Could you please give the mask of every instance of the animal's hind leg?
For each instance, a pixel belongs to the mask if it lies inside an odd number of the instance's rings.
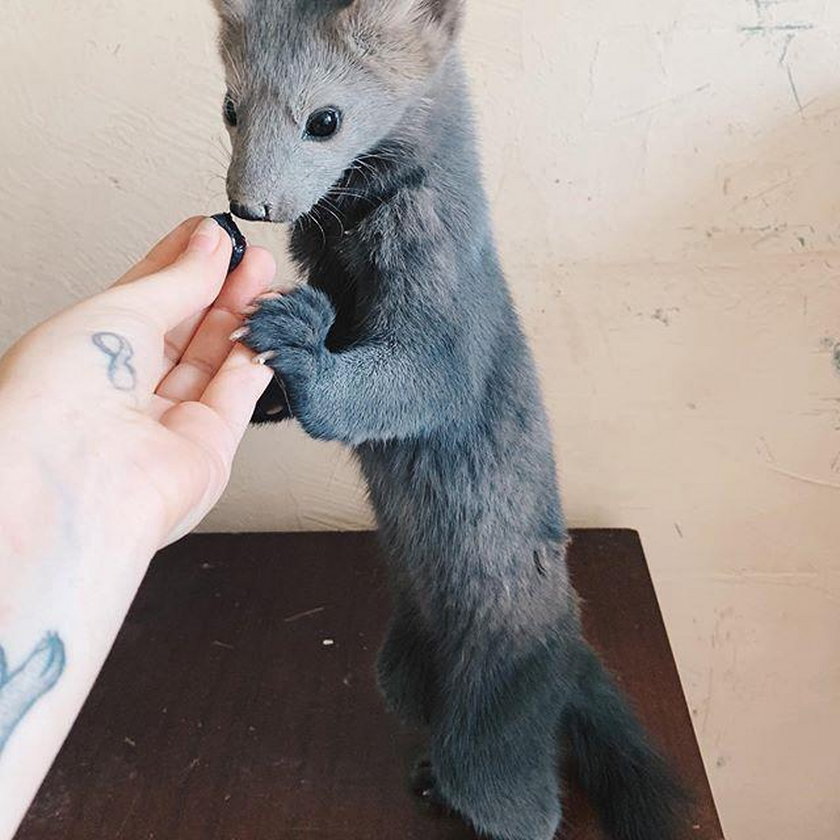
[[[480,640],[472,639],[454,658],[452,668],[442,680],[442,705],[433,719],[430,758],[437,788],[430,791],[432,800],[442,800],[476,827],[480,832],[496,840],[551,840],[561,819],[558,770],[557,721],[568,687],[562,675],[563,651],[558,639],[513,639],[511,634],[503,631]]]
[[[378,683],[389,708],[406,722],[418,725],[429,724],[436,683],[433,642],[431,635],[426,629],[418,612],[413,606],[407,594],[399,593],[396,597],[395,608],[387,634],[377,662]]]

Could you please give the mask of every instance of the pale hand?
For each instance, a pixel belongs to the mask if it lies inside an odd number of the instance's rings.
[[[271,371],[253,363],[253,354],[228,340],[251,301],[267,289],[275,274],[275,262],[267,251],[251,247],[239,268],[225,280],[231,248],[229,238],[212,220],[191,219],[172,232],[112,288],[61,313],[30,332],[0,360],[0,459],[16,473],[4,475],[3,489],[12,493],[0,535],[27,556],[39,553],[39,542],[55,537],[54,525],[70,530],[74,539],[95,541],[97,550],[127,543],[153,551],[192,530],[215,504],[228,481],[233,458],[257,399],[269,382]],[[44,532],[30,532],[35,513],[43,520]]]

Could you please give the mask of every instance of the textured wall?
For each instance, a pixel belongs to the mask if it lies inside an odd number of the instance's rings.
[[[502,252],[539,361],[560,453],[568,510],[574,524],[635,526],[644,538],[702,746],[730,840],[833,840],[840,835],[837,780],[840,775],[840,565],[840,292],[840,5],[823,0],[521,0],[474,0],[467,41]],[[163,230],[185,215],[222,208],[225,148],[218,112],[223,84],[213,48],[214,22],[203,0],[168,2],[4,0],[0,28],[0,245],[0,342],[5,343],[57,307],[99,288]],[[347,455],[288,428],[254,432],[246,443],[230,493],[208,523],[216,529],[346,528],[369,525],[363,492]],[[282,232],[259,230],[254,238],[280,247]]]

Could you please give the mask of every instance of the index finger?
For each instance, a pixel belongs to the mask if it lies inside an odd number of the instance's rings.
[[[198,399],[209,381],[216,372],[231,348],[229,337],[233,330],[242,324],[243,311],[256,297],[268,289],[276,270],[274,259],[268,251],[254,247],[248,249],[240,266],[228,277],[218,297],[208,310],[203,311],[200,323],[185,322],[166,336],[166,354],[170,363],[167,367],[166,376],[158,387],[157,393],[167,398],[181,400]]]
[[[119,308],[144,316],[146,322],[167,333],[181,323],[205,310],[216,298],[227,276],[232,248],[231,238],[214,219],[208,218],[202,219],[190,236],[186,246],[173,262],[155,272],[138,277],[131,282],[113,287],[101,296],[102,303],[107,301]]]

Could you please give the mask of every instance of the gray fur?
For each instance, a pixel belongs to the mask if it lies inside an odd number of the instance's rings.
[[[568,580],[565,557],[568,538],[557,489],[551,441],[533,364],[498,262],[477,160],[467,90],[454,40],[463,6],[454,0],[221,0],[222,52],[238,114],[229,179],[230,198],[237,204],[272,207],[271,220],[293,221],[292,251],[310,283],[283,298],[266,301],[250,320],[247,342],[257,352],[276,352],[272,365],[284,384],[264,397],[255,420],[277,420],[279,400],[315,438],[338,440],[353,447],[366,478],[392,576],[395,614],[378,665],[380,686],[391,708],[408,721],[429,727],[433,794],[488,836],[502,840],[550,840],[561,819],[557,753],[565,740],[577,748],[580,774],[615,840],[669,840],[678,790],[581,635],[577,600]],[[340,134],[326,143],[302,138],[307,114],[330,104],[344,110]]]

